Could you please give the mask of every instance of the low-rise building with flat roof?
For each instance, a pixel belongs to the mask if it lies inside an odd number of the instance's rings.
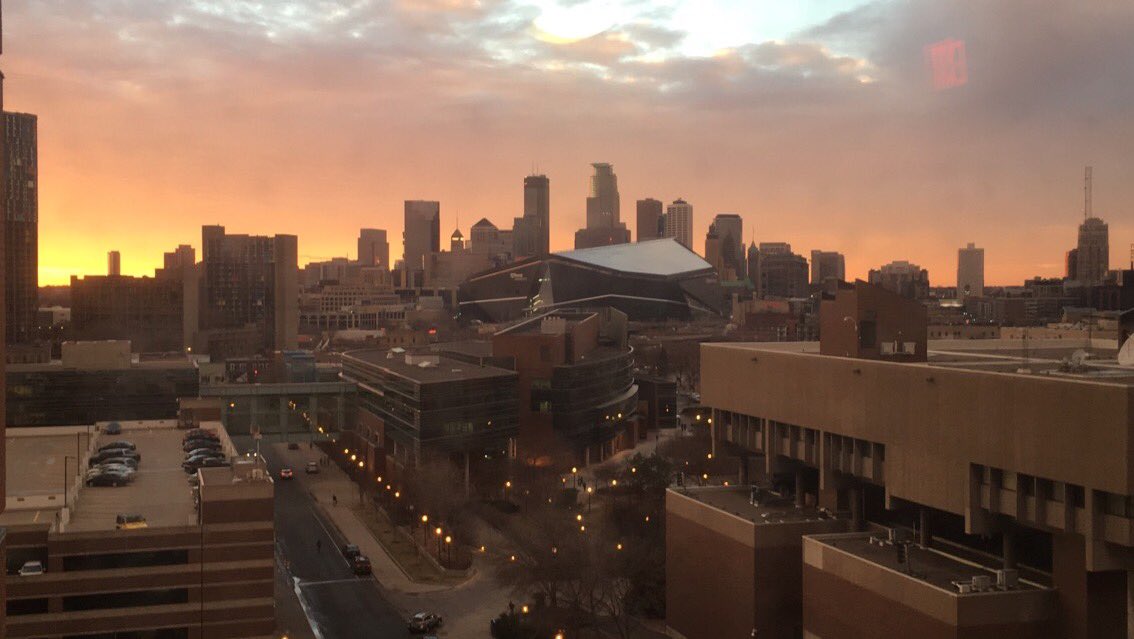
[[[122,424],[121,435],[105,435],[105,426],[9,430],[8,443],[8,511],[0,516],[0,525],[7,529],[7,638],[71,636],[156,636],[192,639],[271,637],[275,631],[273,483],[260,458],[233,457],[233,466],[200,469],[191,483],[182,468],[182,434],[173,420]],[[133,443],[142,459],[134,480],[124,486],[84,486],[86,462],[101,445],[119,439]],[[17,571],[28,561],[42,562],[44,574],[21,576]],[[219,422],[203,424],[218,433],[230,457],[236,453]],[[135,521],[130,529],[119,529],[119,514]]]

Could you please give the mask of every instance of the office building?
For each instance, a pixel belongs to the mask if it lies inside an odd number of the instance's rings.
[[[877,269],[870,269],[868,276],[869,282],[911,299],[920,300],[928,298],[930,285],[928,271],[908,261],[900,260],[883,265]]]
[[[180,352],[187,342],[184,333],[184,292],[181,280],[151,277],[111,276],[88,275],[84,277],[71,276],[71,330],[75,338],[85,340],[129,340],[138,352]]]
[[[636,241],[646,241],[663,237],[663,203],[657,199],[648,198],[637,201],[636,210]]]
[[[549,254],[550,238],[550,202],[549,179],[543,175],[530,175],[524,179],[524,203],[523,216],[514,220],[511,252],[516,259]]]
[[[10,575],[27,561],[42,561],[44,573],[7,578],[7,635],[9,639],[49,637],[179,637],[188,639],[269,638],[276,635],[273,484],[263,459],[240,456],[218,423],[202,424],[217,433],[233,466],[204,468],[196,473],[198,489],[161,471],[145,472],[145,467],[180,469],[182,433],[172,421],[123,424],[123,438],[136,444],[144,469],[127,486],[85,487],[83,468],[100,445],[117,438],[102,434],[105,422],[93,428],[21,429],[11,440],[15,473],[7,489],[8,501],[19,505],[0,517],[9,538],[7,561]],[[117,514],[140,516],[143,527],[118,529]]]
[[[362,228],[358,240],[358,262],[364,267],[378,267],[389,270],[390,266],[389,253],[389,246],[386,229],[374,229]]]
[[[447,458],[466,468],[487,457],[498,458],[512,449],[517,430],[517,391],[516,372],[491,366],[478,366],[437,353],[411,352],[400,348],[386,351],[374,349],[347,352],[342,357],[342,378],[358,385],[358,408],[361,419],[378,425],[373,445],[377,458],[370,463],[391,472],[415,466],[431,455]]]
[[[845,258],[843,254],[834,251],[812,250],[811,255],[811,278],[810,282],[812,286],[824,286],[831,282],[838,283],[846,280],[845,265]]]
[[[984,249],[976,247],[974,243],[968,243],[967,247],[958,250],[957,295],[958,299],[963,299],[972,296],[981,297],[984,293]]]
[[[413,286],[414,275],[424,272],[424,260],[427,255],[441,250],[440,237],[440,204],[436,201],[413,201],[407,200],[404,204],[404,228],[403,237],[404,245],[403,264],[408,280],[402,282],[402,286]]]
[[[667,206],[664,222],[663,236],[676,239],[679,243],[687,248],[692,249],[693,243],[693,206],[682,199],[678,199]]]
[[[107,276],[116,277],[121,275],[121,256],[119,251],[110,251],[107,256],[108,260]]]
[[[202,230],[202,261],[200,267],[201,291],[199,302],[199,329],[194,350],[219,358],[252,354],[266,350],[293,350],[297,347],[299,282],[297,237],[292,235],[258,236],[227,234],[223,226],[204,226]]]
[[[461,283],[474,274],[491,269],[498,264],[491,254],[472,251],[466,244],[460,231],[455,229],[450,239],[450,250],[430,253],[424,257],[424,286],[436,289],[446,289],[455,290]]]
[[[199,390],[198,371],[186,356],[145,357],[133,362],[130,343],[126,341],[101,341],[97,342],[63,342],[62,361],[7,365],[6,422],[14,427],[89,424],[100,421],[172,419],[176,417],[178,397],[196,397]]]
[[[723,294],[716,274],[708,262],[671,239],[651,241],[553,253],[544,258],[513,264],[473,276],[461,284],[458,290],[458,303],[462,317],[494,323],[513,320],[560,308],[606,306],[625,312],[632,320],[652,321],[672,319],[688,319],[703,315],[718,315],[722,312]]]
[[[627,343],[627,315],[614,309],[605,308],[596,310],[562,310],[541,315],[498,332],[492,337],[492,355],[497,361],[506,360],[517,373],[519,430],[516,455],[526,463],[540,466],[558,462],[558,466],[585,465],[606,459],[618,451],[636,445],[637,435],[628,425],[638,403],[638,389],[633,376],[633,351]]]
[[[742,218],[735,214],[719,214],[714,219],[706,236],[705,257],[707,261],[714,265],[722,280],[736,280],[746,278],[745,252],[742,237],[743,228]]]
[[[501,230],[487,218],[483,218],[471,227],[468,247],[471,252],[489,257],[497,266],[502,265],[511,261],[516,245],[516,234],[520,229],[506,230]],[[536,253],[528,253],[529,256]],[[527,228],[522,232],[527,232]]]
[[[781,242],[764,242],[759,244],[755,251],[749,248],[749,275],[758,297],[765,298],[800,298],[808,296],[808,279],[809,271],[807,259],[792,252],[790,244]]]
[[[1109,270],[1109,228],[1107,223],[1096,217],[1089,217],[1078,228],[1078,242],[1076,250],[1076,267],[1075,280],[1086,285],[1100,284],[1104,281]]]
[[[37,120],[36,115],[4,112],[5,126],[4,156],[5,186],[5,260],[3,266],[5,270],[6,342],[10,344],[28,343],[35,336],[35,314],[38,303],[38,174],[37,151]]]
[[[620,219],[620,199],[617,183],[617,177],[614,173],[612,165],[605,163],[593,163],[595,172],[590,181],[590,194],[586,202],[586,227],[575,233],[575,249],[583,249],[627,243],[630,241],[630,231]]]

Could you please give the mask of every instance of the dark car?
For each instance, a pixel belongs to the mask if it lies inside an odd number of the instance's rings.
[[[87,479],[86,482],[87,486],[112,486],[114,487],[123,486],[129,483],[129,478],[125,475],[118,473],[105,471],[97,474]]]
[[[125,441],[114,441],[102,446],[97,450],[102,451],[114,449],[127,449],[132,451],[136,450],[136,445],[131,442]]]
[[[361,556],[360,550],[358,546],[354,544],[347,544],[342,547],[342,552],[343,556],[349,560],[352,560],[356,557]]]
[[[441,616],[434,613],[420,612],[413,615],[408,624],[408,629],[412,632],[422,633],[431,631],[436,629],[443,624]]]
[[[360,554],[351,559],[351,565],[353,573],[358,576],[364,576],[372,574],[372,569],[370,560],[365,556]]]
[[[186,441],[183,445],[183,452],[189,452],[196,449],[205,448],[216,450],[222,449],[222,445],[219,441],[204,439],[193,439]]]
[[[104,432],[111,435],[117,435],[121,434],[122,430],[121,425],[117,422],[111,422],[105,427]]]
[[[299,446],[298,442],[289,442],[287,445],[287,449],[290,450],[298,450]]]
[[[98,464],[98,466],[113,465],[119,465],[127,467],[133,470],[137,470],[138,466],[138,461],[129,457],[113,457],[101,460]]]
[[[225,456],[225,454],[222,450],[211,448],[198,448],[188,452],[185,456],[185,460],[197,456]]]
[[[108,449],[94,454],[90,459],[90,464],[97,464],[109,459],[123,457],[132,459],[137,462],[141,462],[141,455],[135,451],[124,449]]]
[[[198,468],[215,467],[222,467],[229,466],[230,462],[226,458],[210,457],[197,457],[183,463],[182,467],[186,472],[191,473],[195,472]]]

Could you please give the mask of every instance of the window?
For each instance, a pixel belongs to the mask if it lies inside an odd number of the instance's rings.
[[[862,320],[859,324],[859,346],[862,348],[875,348],[877,341],[877,329],[875,320]]]

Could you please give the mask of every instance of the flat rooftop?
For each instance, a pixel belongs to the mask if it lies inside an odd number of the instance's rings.
[[[489,379],[503,377],[514,377],[516,373],[510,370],[489,366],[475,365],[431,352],[420,352],[421,356],[435,358],[437,363],[425,367],[406,362],[406,352],[374,349],[353,351],[344,354],[344,358],[353,359],[389,372],[393,374],[413,380],[419,383],[431,383],[466,380]]]
[[[756,503],[752,502],[752,490],[746,486],[729,487],[708,486],[700,487],[672,488],[674,492],[693,499],[717,509],[751,521],[758,525],[768,525],[825,520],[832,518],[813,507],[796,507],[793,500],[779,496],[766,490],[760,491]]]
[[[182,442],[185,431],[177,429],[175,420],[119,421],[123,429],[121,435],[108,435],[101,431],[106,425],[9,429],[6,441],[8,449],[6,471],[8,508],[0,517],[0,525],[58,523],[58,514],[64,504],[64,481],[69,492],[77,491],[69,520],[63,528],[67,532],[115,530],[117,514],[139,514],[145,517],[149,526],[194,526],[199,522],[189,477],[180,466],[184,458]],[[86,460],[88,452],[114,441],[127,441],[134,444],[142,458],[133,483],[118,487],[96,487],[83,485],[86,467],[77,470],[76,457]],[[220,433],[230,455],[235,453],[219,421],[203,425]],[[232,473],[228,468],[216,469]],[[88,445],[88,432],[92,442]]]
[[[1024,374],[1048,379],[1052,378],[1130,386],[1134,384],[1134,368],[1117,364],[1117,346],[1113,340],[1084,340],[1040,339],[1029,341],[1026,351],[1022,340],[989,339],[985,340],[929,340],[928,345],[928,362],[893,362],[896,366],[924,366],[1006,374]],[[713,343],[714,348],[719,346],[757,351],[792,352],[819,356],[819,342],[770,342],[738,343]]]
[[[960,594],[954,582],[970,582],[974,576],[988,576],[995,587],[996,575],[992,569],[933,548],[923,548],[915,544],[909,545],[909,565],[899,563],[897,547],[886,542],[886,533],[847,533],[828,535],[814,535],[811,539],[869,562],[910,576],[955,594]],[[1044,586],[1020,579],[1015,590],[1047,590]]]

